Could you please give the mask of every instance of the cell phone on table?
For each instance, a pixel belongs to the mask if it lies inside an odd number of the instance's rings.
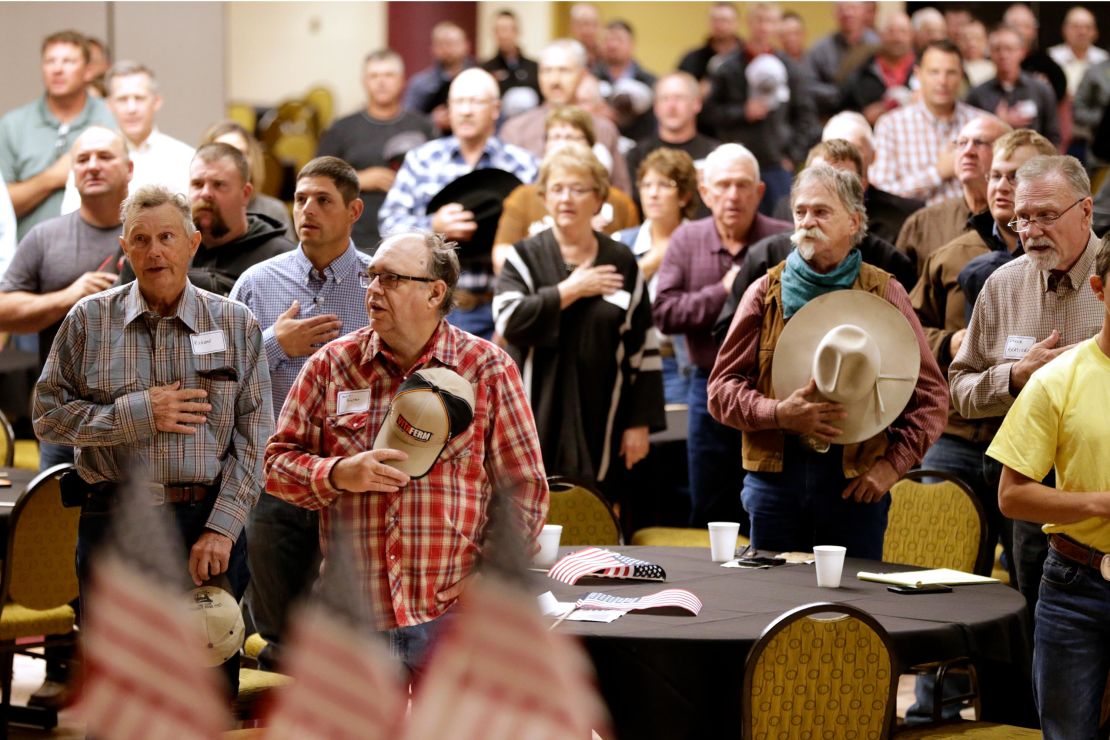
[[[941,593],[947,593],[952,591],[952,587],[941,584],[927,584],[919,587],[909,586],[896,586],[894,585],[888,586],[887,590],[893,593],[902,594],[918,594]]]

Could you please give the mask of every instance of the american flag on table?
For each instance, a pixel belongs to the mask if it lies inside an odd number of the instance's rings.
[[[145,740],[199,740],[219,738],[233,723],[218,669],[207,668],[202,643],[188,614],[186,563],[180,554],[183,550],[177,529],[165,516],[161,508],[151,506],[141,487],[124,487],[118,503],[113,509],[104,545],[92,554],[92,581],[86,597],[83,642],[86,659],[86,673],[78,708],[91,736],[105,740],[141,738]]]
[[[356,582],[349,530],[340,525],[334,530],[329,542],[325,566],[314,597],[295,610],[290,620],[288,648],[282,654],[280,668],[294,679],[293,684],[278,690],[263,720],[266,740],[299,740],[303,738],[326,738],[330,740],[383,740],[399,736],[407,707],[408,695],[398,662],[390,657],[383,641],[373,636],[373,619]]]
[[[629,611],[671,607],[683,608],[696,616],[703,605],[699,598],[690,591],[683,589],[665,589],[654,594],[638,597],[620,597],[598,592],[592,592],[576,601],[577,608]]]
[[[565,556],[549,569],[548,576],[558,581],[572,585],[585,576],[626,579],[666,581],[665,571],[659,565],[600,548],[588,548]]]

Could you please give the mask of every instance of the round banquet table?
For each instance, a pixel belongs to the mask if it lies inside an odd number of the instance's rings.
[[[539,592],[549,590],[561,601],[572,601],[594,590],[620,596],[641,596],[677,586],[693,592],[704,604],[698,616],[678,616],[631,612],[610,623],[564,621],[555,629],[580,638],[593,660],[602,694],[612,714],[618,738],[671,738],[740,737],[741,693],[745,659],[754,642],[775,617],[796,606],[823,601],[851,604],[873,615],[890,634],[899,670],[924,662],[966,656],[973,658],[981,678],[983,719],[1014,719],[1013,706],[1025,696],[1032,703],[1029,681],[1030,652],[1025,601],[1017,591],[1000,583],[955,587],[951,593],[904,595],[888,592],[886,585],[857,580],[857,571],[887,572],[914,569],[908,566],[847,558],[840,589],[818,588],[813,564],[783,565],[765,569],[727,569],[709,560],[708,548],[616,547],[610,549],[661,565],[667,573],[666,582],[584,578],[572,587],[545,576],[537,576]],[[560,556],[574,550],[562,547]]]

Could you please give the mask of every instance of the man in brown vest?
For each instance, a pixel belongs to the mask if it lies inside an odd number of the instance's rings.
[[[742,430],[744,439],[743,464],[747,471],[741,500],[752,522],[751,539],[754,547],[775,551],[810,551],[815,544],[846,545],[849,556],[881,559],[891,486],[922,457],[944,428],[948,401],[946,385],[903,288],[890,274],[862,262],[857,245],[867,228],[861,181],[853,173],[821,165],[805,169],[795,180],[790,200],[795,220],[794,251],[746,291],[709,379],[709,411],[719,422]],[[772,387],[772,358],[781,333],[793,315],[810,301],[839,289],[869,292],[892,304],[910,324],[921,359],[919,374],[905,407],[887,426],[857,444],[837,443],[848,416],[843,406],[819,397],[814,379],[788,394],[776,394]]]

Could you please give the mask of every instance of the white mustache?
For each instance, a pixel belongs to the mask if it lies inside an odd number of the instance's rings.
[[[791,234],[790,239],[791,243],[795,246],[799,246],[803,241],[810,240],[821,242],[825,242],[829,241],[829,237],[818,227],[808,228],[798,228]]]

